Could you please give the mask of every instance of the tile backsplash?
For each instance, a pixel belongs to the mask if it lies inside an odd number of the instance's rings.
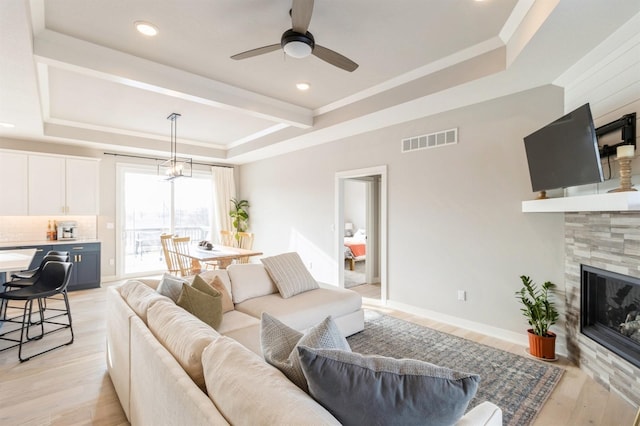
[[[48,222],[51,221],[53,227],[54,221],[77,221],[77,240],[92,239],[97,239],[97,216],[91,216],[0,216],[0,243],[17,242],[15,243],[38,241],[46,241]]]

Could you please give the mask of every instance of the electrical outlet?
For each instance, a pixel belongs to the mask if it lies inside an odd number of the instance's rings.
[[[109,264],[110,266],[114,266],[115,265],[115,261],[112,257],[110,260],[109,258]]]
[[[466,301],[466,291],[462,290],[458,290],[457,293],[457,299],[460,301]]]

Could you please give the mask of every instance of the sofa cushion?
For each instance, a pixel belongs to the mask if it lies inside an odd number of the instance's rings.
[[[176,303],[182,291],[182,284],[185,283],[189,284],[189,281],[183,278],[179,277],[166,273],[164,273],[160,282],[158,285],[157,290],[158,293],[170,298]]]
[[[237,304],[249,299],[276,293],[278,290],[263,266],[259,264],[232,264],[227,269],[232,289],[232,294],[233,302]]]
[[[147,324],[147,311],[155,302],[162,301],[173,303],[171,299],[160,294],[150,287],[138,281],[131,281],[124,285],[129,290],[124,292],[126,295],[125,299],[127,303],[136,314]]]
[[[244,301],[240,304],[236,304],[235,309],[260,319],[263,312],[267,312],[289,326],[297,330],[302,331],[317,324],[329,315],[335,318],[361,310],[362,298],[358,293],[351,290],[335,288],[328,289],[320,288],[315,290],[302,293],[288,299],[284,299],[278,293]]]
[[[326,410],[286,378],[280,371],[264,362],[261,358],[230,338],[222,336],[205,348],[202,359],[208,395],[229,423],[236,425],[333,425],[340,424]]]
[[[316,349],[304,346],[298,346],[298,350],[302,369],[307,380],[310,394],[344,425],[381,424],[418,424],[453,425],[463,416],[469,402],[476,393],[480,378],[476,375],[459,372],[418,360],[389,358],[381,356],[367,356],[351,352],[329,349]]]
[[[204,279],[208,283],[212,285],[216,277],[224,286],[231,302],[231,305],[233,305],[232,296],[232,289],[230,279],[227,270],[219,270],[206,270],[199,273],[200,277]],[[225,297],[223,292],[219,289],[214,286],[217,290],[223,293],[223,298]],[[223,300],[223,306],[225,306],[225,302]]]
[[[129,295],[134,288],[141,284],[141,281],[137,280],[128,280],[123,284],[122,285],[117,287],[118,290],[122,298],[126,300]]]
[[[231,338],[263,359],[260,343],[260,323],[239,329],[233,329],[224,335]]]
[[[222,321],[220,325],[217,330],[221,334],[226,334],[237,329],[252,326],[260,326],[260,321],[259,319],[244,313],[234,310],[223,314]]]
[[[270,257],[262,258],[261,261],[264,265],[269,275],[274,282],[283,298],[288,298],[300,293],[319,288],[318,283],[309,272],[297,252],[290,252]]]
[[[303,334],[287,326],[267,313],[262,314],[260,339],[262,352],[265,360],[270,364],[282,371],[290,380],[304,391],[308,392],[306,380],[302,371],[297,350],[297,345],[302,345],[317,348],[338,349],[350,351],[350,347],[346,339],[330,317],[325,318],[322,322],[308,330]]]
[[[215,329],[218,328],[222,320],[222,306],[220,293],[202,280],[196,277],[192,286],[183,283],[183,288],[177,302],[177,305],[188,311],[199,319]]]
[[[167,303],[158,303],[148,310],[149,328],[159,341],[174,357],[192,379],[201,389],[205,390],[205,384],[201,359],[204,348],[214,340],[220,336],[216,331],[175,304]]]

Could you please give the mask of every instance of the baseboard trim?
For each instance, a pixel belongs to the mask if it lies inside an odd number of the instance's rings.
[[[388,300],[386,306],[396,310],[455,326],[456,327],[472,331],[491,337],[493,337],[526,347],[528,347],[528,336],[522,334],[477,322],[445,314],[430,310],[416,307],[404,303]]]

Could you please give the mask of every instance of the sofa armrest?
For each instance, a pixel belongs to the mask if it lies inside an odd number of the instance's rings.
[[[500,408],[491,402],[483,402],[465,414],[455,426],[502,426],[502,412]]]

